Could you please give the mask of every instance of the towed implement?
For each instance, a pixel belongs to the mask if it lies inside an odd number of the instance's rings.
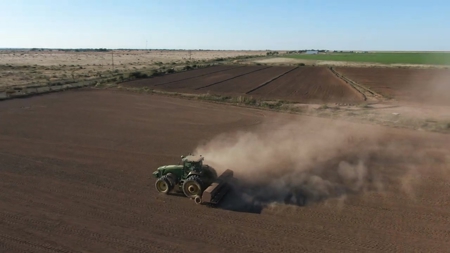
[[[230,190],[229,180],[233,177],[233,171],[227,170],[218,176],[214,168],[203,163],[205,157],[201,156],[187,155],[189,156],[181,156],[181,164],[177,165],[167,165],[159,167],[156,171],[153,172],[153,176],[158,179],[155,184],[156,190],[161,193],[168,194],[172,192],[182,193],[187,197],[193,199],[198,204],[202,204],[217,205]]]

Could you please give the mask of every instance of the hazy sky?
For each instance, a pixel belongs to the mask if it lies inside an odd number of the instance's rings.
[[[0,0],[0,48],[9,47],[82,48],[146,48],[146,40],[149,48],[194,49],[248,49],[297,50],[301,49],[364,50],[450,50],[450,0],[409,1],[399,0],[304,0],[291,1],[275,0],[271,1],[263,0],[166,0],[154,1],[146,0],[110,1],[80,0]]]

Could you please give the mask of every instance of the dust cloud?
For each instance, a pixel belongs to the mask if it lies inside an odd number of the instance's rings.
[[[270,119],[253,130],[222,134],[207,142],[200,145],[194,152],[205,156],[205,162],[213,167],[220,173],[227,169],[231,169],[238,180],[234,185],[236,195],[234,199],[240,201],[242,205],[248,203],[263,206],[278,203],[302,206],[332,198],[345,198],[351,195],[394,190],[402,191],[406,194],[413,196],[415,185],[418,181],[417,164],[426,163],[426,154],[422,154],[416,144],[405,140],[393,141],[379,128],[335,121],[309,118],[301,120]]]
[[[429,69],[425,75],[422,71],[418,69],[417,73],[411,75],[411,76],[407,82],[411,88],[411,97],[418,103],[424,105],[439,105],[450,106],[450,69]]]

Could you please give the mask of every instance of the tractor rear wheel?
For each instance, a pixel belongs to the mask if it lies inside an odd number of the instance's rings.
[[[165,176],[163,176],[156,181],[155,186],[158,192],[167,194],[171,191],[173,187],[170,182],[168,178]]]
[[[195,198],[196,196],[200,196],[203,190],[203,183],[199,176],[193,175],[184,181],[183,186],[183,191],[186,196],[190,198]]]

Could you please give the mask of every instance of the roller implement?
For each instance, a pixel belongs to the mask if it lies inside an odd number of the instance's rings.
[[[164,194],[169,194],[173,192],[182,193],[187,197],[193,199],[198,204],[217,205],[230,190],[230,185],[229,183],[233,176],[233,171],[227,170],[218,177],[216,170],[209,165],[203,164],[204,158],[203,156],[191,155],[186,156],[181,156],[181,164],[177,165],[167,165],[157,168],[157,170],[153,172],[153,176],[157,179],[155,186],[157,191]]]

